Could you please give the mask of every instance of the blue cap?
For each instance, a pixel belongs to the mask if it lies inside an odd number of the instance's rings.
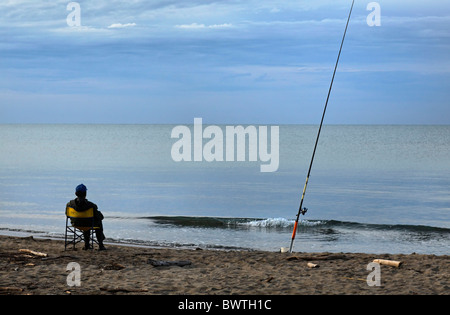
[[[87,190],[86,186],[83,184],[81,184],[76,187],[76,192],[86,192]]]

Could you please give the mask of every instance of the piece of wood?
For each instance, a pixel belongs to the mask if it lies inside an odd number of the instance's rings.
[[[262,279],[259,281],[263,281],[268,283],[272,281],[274,278],[275,277],[271,276],[266,279]]]
[[[105,291],[113,293],[121,292],[130,293],[147,292],[148,292],[148,289],[136,289],[120,288],[109,288],[101,287],[100,289],[101,291]]]
[[[388,260],[380,259],[374,259],[373,262],[376,263],[381,264],[379,265],[384,265],[396,267],[398,268],[402,263],[401,261]]]
[[[115,262],[111,263],[113,264],[106,265],[102,268],[105,270],[120,270],[125,268],[125,266]]]
[[[52,260],[60,259],[64,258],[79,259],[79,257],[72,255],[59,255],[61,256],[49,257],[42,258],[43,261]]]
[[[47,257],[48,255],[48,254],[40,252],[33,251],[28,249],[19,249],[19,252],[27,253],[35,256],[43,257]]]
[[[363,281],[367,282],[367,279],[358,278],[348,277],[342,277],[342,279],[352,280],[356,280]]]
[[[163,266],[178,266],[182,267],[187,265],[191,265],[191,262],[189,261],[170,261],[156,260],[150,259],[149,258],[148,263],[156,267]]]
[[[320,266],[317,264],[313,264],[315,263],[308,262],[307,265],[309,268],[317,268]]]
[[[0,293],[3,294],[16,293],[25,291],[24,290],[24,289],[16,287],[0,287]]]

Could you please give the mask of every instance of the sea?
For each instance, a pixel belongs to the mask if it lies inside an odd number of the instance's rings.
[[[63,239],[65,229],[65,205],[74,195],[75,187],[83,182],[88,188],[87,198],[98,205],[105,218],[103,222],[106,242],[141,246],[223,250],[252,250],[279,251],[292,243],[294,252],[334,252],[450,254],[450,125],[323,125],[303,202],[308,211],[300,216],[298,230],[293,241],[292,233],[318,130],[318,125],[279,125],[278,144],[278,168],[271,172],[261,172],[262,159],[250,159],[249,150],[244,161],[192,159],[188,161],[174,159],[173,150],[181,138],[173,138],[173,130],[181,125],[195,133],[193,125],[25,124],[2,124],[0,128],[0,234]],[[199,136],[203,148],[212,139]],[[222,130],[224,138],[227,125],[216,125]],[[267,139],[268,147],[275,150],[274,144]],[[259,124],[254,129],[261,131]]]

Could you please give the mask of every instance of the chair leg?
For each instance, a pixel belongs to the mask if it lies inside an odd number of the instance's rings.
[[[93,251],[94,247],[94,229],[91,229],[90,234],[91,232],[91,248]]]
[[[65,235],[65,245],[64,249],[66,252],[67,244],[67,233],[68,223],[68,219],[66,216],[66,220]]]
[[[94,227],[92,224],[92,228],[87,231],[83,230],[78,230],[76,227],[68,225],[68,219],[70,218],[66,218],[66,228],[64,237],[65,247],[64,245],[64,250],[66,250],[68,245],[72,242],[73,248],[74,251],[76,248],[76,243],[84,242],[86,246],[87,237],[91,237],[90,238],[87,243],[87,245],[91,247],[92,251],[94,248],[94,243],[98,243],[98,241],[93,237],[97,237],[94,235],[95,231]],[[68,235],[72,232],[72,236]]]
[[[73,238],[73,250],[75,250],[76,238],[76,230],[74,227]]]

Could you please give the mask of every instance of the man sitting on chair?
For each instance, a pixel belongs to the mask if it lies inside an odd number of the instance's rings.
[[[99,246],[99,250],[104,250],[106,249],[103,244],[103,240],[105,239],[103,232],[102,220],[104,218],[102,214],[98,209],[97,205],[91,202],[86,199],[87,189],[85,185],[81,184],[76,187],[75,196],[76,194],[77,198],[68,202],[66,206],[72,208],[79,212],[85,211],[93,207],[94,213],[94,226],[99,228],[95,229],[96,236]],[[90,226],[86,224],[85,219],[75,219],[71,219],[72,226]],[[89,241],[90,243],[90,231],[83,232],[84,237],[85,245],[84,249],[90,249]]]

